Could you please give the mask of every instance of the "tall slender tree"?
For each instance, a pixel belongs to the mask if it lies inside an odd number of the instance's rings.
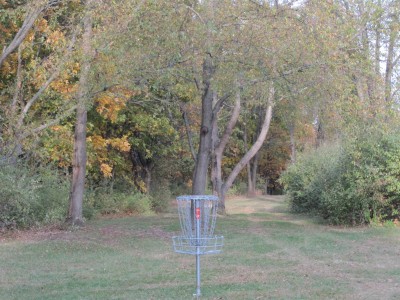
[[[70,197],[70,205],[68,219],[69,224],[81,226],[84,223],[82,211],[85,186],[86,166],[87,157],[86,142],[87,118],[87,106],[90,93],[89,84],[89,77],[92,60],[94,56],[92,46],[93,6],[96,0],[87,0],[85,4],[85,9],[83,21],[82,50],[82,65],[77,96],[77,101],[78,101],[76,113],[75,134],[74,138],[73,169]]]

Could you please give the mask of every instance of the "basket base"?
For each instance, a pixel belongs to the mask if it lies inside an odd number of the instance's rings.
[[[216,236],[205,238],[189,238],[182,236],[172,236],[174,251],[177,253],[193,255],[198,255],[217,254],[221,253],[224,242],[224,236]]]

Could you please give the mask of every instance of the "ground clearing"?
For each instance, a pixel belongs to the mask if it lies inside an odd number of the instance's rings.
[[[203,299],[400,299],[400,228],[340,228],[323,225],[310,218],[293,215],[288,212],[282,197],[258,197],[250,199],[238,197],[227,201],[228,216],[218,218],[217,231],[225,236],[226,240],[223,254],[203,258],[202,285]],[[172,213],[160,216],[115,218],[103,219],[89,222],[83,231],[43,231],[20,234],[16,237],[0,239],[0,299],[190,299],[195,287],[194,257],[176,254],[171,249],[171,236],[180,232],[176,214]]]

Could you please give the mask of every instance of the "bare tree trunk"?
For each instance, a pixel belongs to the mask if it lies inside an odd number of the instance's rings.
[[[389,26],[390,31],[389,32],[389,40],[387,56],[385,75],[385,99],[387,103],[391,101],[392,99],[392,81],[394,65],[395,48],[395,44],[397,40],[398,34],[399,36],[399,31],[397,27],[399,22],[398,17],[399,16],[394,13],[393,13],[391,22]]]
[[[256,194],[257,178],[258,165],[259,157],[259,152],[258,150],[254,157],[250,160],[248,164],[250,168],[249,170],[250,174],[251,181],[251,185],[248,189],[248,195],[251,196],[255,196]],[[263,116],[262,111],[259,107],[258,109],[258,114],[257,127],[255,137],[259,136],[261,129],[263,120]],[[246,145],[245,149],[246,153],[248,151],[248,147]]]
[[[82,214],[83,200],[85,186],[86,164],[87,159],[86,146],[86,138],[87,110],[86,105],[88,94],[88,78],[91,65],[92,55],[91,39],[92,37],[92,24],[91,7],[94,0],[87,0],[86,5],[86,10],[84,18],[84,31],[82,39],[83,60],[79,83],[79,88],[77,96],[78,100],[77,111],[77,116],[75,128],[73,163],[73,173],[70,197],[70,206],[68,220],[69,224],[81,226],[84,223]]]
[[[256,141],[250,149],[242,158],[239,162],[234,168],[223,185],[221,195],[219,195],[220,201],[219,208],[221,213],[225,213],[225,197],[227,192],[240,172],[248,162],[252,159],[262,146],[265,139],[269,130],[270,124],[272,117],[272,110],[273,100],[275,96],[275,92],[274,87],[272,82],[271,84],[267,103],[267,108],[263,124],[262,125],[260,133]]]
[[[253,181],[252,170],[251,166],[250,161],[246,164],[247,172],[247,182],[248,180],[247,189],[247,194],[250,195],[254,192],[254,186]],[[246,153],[248,150],[247,131],[247,127],[245,124],[244,129],[244,149]]]
[[[207,182],[207,175],[212,145],[212,132],[213,110],[213,92],[211,86],[211,80],[215,70],[211,57],[208,53],[203,62],[203,84],[202,107],[202,121],[200,131],[200,137],[199,148],[194,173],[193,180],[192,193],[195,195],[200,195],[205,193]]]
[[[375,34],[375,67],[375,73],[378,78],[381,76],[380,68],[381,48],[381,34],[382,28],[381,24],[381,20],[379,17],[378,24],[376,25]],[[378,7],[381,7],[381,0],[378,0]]]
[[[256,194],[257,175],[258,167],[259,156],[259,152],[257,152],[255,156],[246,164],[247,172],[247,178],[248,182],[247,189],[247,195],[251,197],[255,196]],[[247,130],[245,126],[244,135],[244,147],[246,154],[249,150],[248,146],[247,135]],[[259,132],[257,132],[258,136]]]
[[[219,143],[218,130],[218,121],[217,123],[218,115],[218,111],[214,111],[213,121],[212,126],[212,154],[211,159],[212,157],[211,168],[211,178],[213,193],[213,195],[218,195],[220,192],[222,184],[219,180],[222,176],[222,174],[218,174],[218,172],[222,170],[219,167],[222,162],[221,160],[218,160],[215,154],[215,149]],[[217,95],[215,95],[214,100],[214,104],[217,98]]]
[[[238,83],[236,94],[235,105],[230,119],[219,142],[214,144],[213,155],[215,161],[213,173],[214,177],[212,178],[213,186],[213,190],[218,194],[219,198],[219,210],[221,213],[225,213],[225,204],[223,190],[222,167],[222,163],[223,153],[231,135],[236,124],[240,114],[241,100],[241,89]],[[218,129],[217,121],[217,117],[215,113],[214,124],[215,136],[217,136],[217,127]]]
[[[256,195],[257,187],[257,179],[258,165],[260,154],[260,153],[258,150],[257,153],[255,155],[251,160],[251,170],[252,190],[250,190],[250,195],[252,196]]]

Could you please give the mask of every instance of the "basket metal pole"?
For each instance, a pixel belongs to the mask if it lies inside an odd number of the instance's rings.
[[[199,205],[199,201],[197,200],[195,201],[195,205],[196,213],[195,211],[196,223],[196,273],[197,285],[196,294],[197,298],[201,296],[200,285],[201,276],[200,273],[200,246],[201,239],[200,241],[201,235],[201,230],[200,225],[201,213],[202,213]]]

